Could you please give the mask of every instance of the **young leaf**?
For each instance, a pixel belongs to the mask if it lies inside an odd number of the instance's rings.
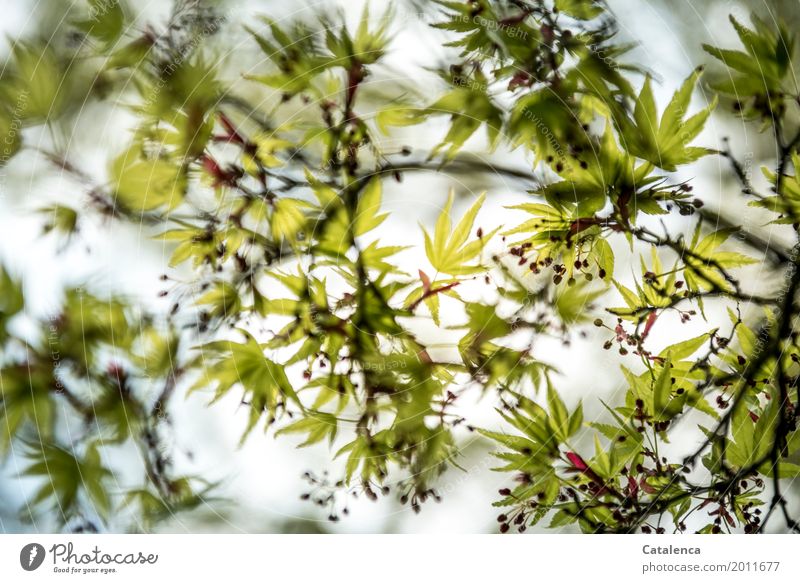
[[[431,264],[438,272],[453,276],[466,275],[480,272],[483,268],[479,265],[468,264],[480,255],[485,243],[496,231],[485,234],[474,241],[467,243],[477,214],[485,199],[485,193],[481,195],[465,214],[452,232],[450,215],[454,199],[454,194],[451,190],[446,204],[437,221],[433,238],[423,229],[424,233],[426,254]]]

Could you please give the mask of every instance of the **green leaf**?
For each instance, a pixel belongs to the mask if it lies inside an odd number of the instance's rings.
[[[708,117],[716,105],[716,96],[707,108],[687,119],[687,108],[692,93],[700,74],[700,70],[696,70],[684,83],[680,90],[675,93],[659,122],[651,85],[651,81],[648,76],[636,101],[632,120],[620,105],[615,105],[613,120],[620,133],[623,147],[631,154],[668,171],[675,171],[679,165],[687,164],[713,151],[707,149],[687,146],[701,131]]]
[[[602,4],[596,0],[555,0],[555,6],[560,12],[581,20],[590,20],[602,14],[604,10]]]
[[[31,427],[35,435],[44,440],[51,438],[55,427],[57,409],[52,388],[55,383],[54,372],[51,364],[29,366],[9,364],[0,369],[0,425],[4,428],[0,432],[0,454],[5,454],[13,438],[17,437],[24,427]],[[53,347],[57,349],[57,340]]]
[[[683,360],[691,356],[702,346],[707,342],[710,337],[710,333],[704,333],[697,337],[668,346],[659,353],[659,357],[675,362]]]
[[[35,507],[50,502],[49,510],[63,523],[81,514],[79,491],[85,489],[92,507],[87,510],[96,512],[103,518],[107,517],[111,508],[111,504],[106,484],[114,474],[102,464],[98,450],[99,442],[89,442],[82,457],[74,448],[71,452],[58,445],[50,443],[29,443],[26,456],[31,462],[23,471],[21,475],[44,479],[42,485],[28,502]]]
[[[638,138],[642,140],[645,148],[655,150],[658,146],[657,129],[658,131],[658,119],[656,107],[651,85],[651,77],[648,75],[645,80],[643,87],[636,101],[633,114],[636,125],[640,133]]]
[[[11,76],[3,79],[5,85],[1,87],[7,101],[14,109],[14,119],[39,124],[54,120],[66,111],[68,104],[67,97],[71,87],[71,79],[66,73],[70,68],[60,61],[51,45],[18,41],[13,45],[11,66],[6,65],[12,72]]]
[[[570,416],[569,420],[568,433],[568,437],[575,435],[581,428],[583,424],[583,410],[582,403],[579,403],[576,408]]]
[[[309,412],[307,417],[300,419],[277,431],[275,435],[298,433],[307,433],[307,439],[298,447],[305,447],[319,442],[326,438],[332,443],[336,437],[338,426],[338,419],[333,415],[328,413],[318,412]]]
[[[353,230],[355,236],[361,236],[374,229],[384,222],[388,215],[388,213],[379,214],[381,205],[382,195],[382,184],[379,177],[373,177],[364,188],[359,199],[354,220]]]
[[[492,146],[498,141],[503,124],[502,112],[489,94],[487,79],[477,70],[472,78],[460,80],[456,87],[421,112],[420,115],[450,115],[450,128],[443,141],[433,149],[431,157],[435,156],[446,147],[445,160],[452,160],[466,142],[481,126],[485,124],[489,141]]]
[[[570,435],[570,428],[572,423],[566,407],[557,392],[552,386],[548,386],[547,397],[548,407],[550,414],[550,421],[553,432],[558,438],[562,442],[566,441]]]
[[[162,208],[172,209],[182,203],[186,189],[186,176],[181,167],[166,159],[145,154],[141,145],[135,144],[115,159],[111,166],[110,173],[117,203],[129,211],[142,212]]]
[[[570,286],[565,286],[559,289],[554,298],[554,304],[559,317],[565,324],[574,324],[590,320],[592,302],[606,292],[606,288],[593,288],[590,284],[582,283],[577,283]]]
[[[112,48],[122,35],[125,29],[125,15],[121,3],[117,0],[88,0],[90,9],[88,18],[75,22],[76,27],[104,44],[101,50],[106,51]]]
[[[220,399],[237,386],[241,386],[250,409],[250,420],[242,438],[244,440],[263,414],[274,416],[279,406],[285,405],[286,401],[292,401],[303,410],[303,406],[286,374],[283,366],[266,357],[261,346],[248,332],[240,331],[245,337],[245,342],[219,341],[206,344],[200,348],[209,365],[205,370],[205,374],[196,383],[193,390],[210,386],[216,390],[212,403]]]
[[[661,369],[653,384],[653,401],[654,409],[653,413],[655,417],[664,420],[668,414],[667,410],[670,403],[672,387],[671,372],[671,360],[667,359]]]
[[[474,274],[482,271],[483,267],[468,263],[478,258],[486,242],[496,231],[489,232],[469,243],[467,241],[472,230],[477,214],[485,199],[485,193],[481,195],[465,214],[452,232],[450,216],[455,194],[451,191],[446,204],[437,221],[433,239],[424,228],[424,233],[426,254],[431,264],[438,272],[453,276]]]
[[[307,221],[304,211],[309,206],[307,202],[299,199],[289,198],[280,198],[274,201],[273,207],[273,211],[270,217],[270,228],[272,237],[275,242],[279,242],[285,240],[291,242],[295,242],[306,227]]]

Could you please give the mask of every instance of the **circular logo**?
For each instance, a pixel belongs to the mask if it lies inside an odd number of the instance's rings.
[[[23,569],[27,571],[33,571],[40,567],[44,560],[46,553],[44,547],[37,543],[30,543],[23,547],[20,553],[20,563]]]

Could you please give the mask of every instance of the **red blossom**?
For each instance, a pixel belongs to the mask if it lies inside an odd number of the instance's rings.
[[[658,490],[646,482],[646,477],[643,476],[638,483],[643,491],[649,494],[657,494]]]
[[[573,452],[566,452],[566,456],[575,469],[581,471],[585,471],[589,469],[588,466],[582,458],[581,456]]]
[[[627,478],[628,482],[628,492],[630,497],[635,498],[637,497],[639,489],[639,485],[633,477],[629,475]]]
[[[643,331],[642,338],[646,338],[657,319],[659,315],[654,311],[649,314],[649,315]]]

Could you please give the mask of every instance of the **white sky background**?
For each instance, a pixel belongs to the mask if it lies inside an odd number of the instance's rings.
[[[288,436],[277,439],[254,432],[241,450],[236,447],[246,420],[246,412],[238,408],[236,399],[225,400],[208,410],[201,394],[184,401],[179,394],[172,402],[178,448],[192,450],[195,460],[176,459],[181,470],[224,480],[224,491],[232,501],[206,510],[204,517],[181,515],[163,529],[171,530],[275,531],[281,522],[297,517],[320,519],[324,527],[336,532],[483,532],[496,530],[496,510],[490,505],[510,477],[487,471],[495,462],[486,455],[487,444],[469,444],[461,461],[468,473],[451,468],[438,487],[445,497],[441,504],[427,503],[419,516],[397,504],[393,495],[379,502],[351,501],[350,515],[335,525],[325,521],[326,512],[298,499],[308,489],[300,474],[338,467],[329,463],[331,453],[323,446],[298,451]],[[169,259],[164,250],[131,227],[96,227],[83,235],[86,242],[59,256],[54,240],[38,240],[41,220],[29,213],[44,200],[56,200],[72,184],[57,179],[35,180],[18,169],[32,160],[28,157],[1,171],[9,175],[0,184],[0,260],[24,275],[28,299],[36,310],[47,312],[57,305],[61,285],[89,278],[102,287],[139,295],[149,302],[162,287],[158,279]],[[650,68],[660,81],[654,88],[660,109],[697,63],[697,50],[687,50],[672,13],[661,4],[638,0],[613,0],[609,2],[620,20],[623,38],[640,42],[631,59]],[[586,341],[576,337],[569,351],[553,341],[538,345],[536,355],[565,371],[559,382],[569,406],[584,398],[587,420],[599,412],[598,396],[615,400],[611,393],[621,388],[618,358],[600,348],[607,335],[588,325]],[[431,226],[443,205],[450,185],[463,195],[467,187],[441,177],[408,175],[400,187],[388,187],[383,202],[392,215],[380,232],[386,241],[422,242],[418,222]],[[439,88],[432,76],[419,70],[437,60],[431,56],[441,54],[437,33],[425,30],[424,23],[409,17],[393,29],[397,32],[389,59],[390,66],[369,82],[392,84],[392,74],[431,77],[424,87]],[[128,138],[117,129],[125,125],[126,117],[108,119],[98,135],[74,135],[73,151],[92,153],[84,158],[102,174],[109,152],[121,151]],[[485,231],[513,216],[500,207],[524,200],[520,184],[498,182],[490,188],[487,203],[478,220]],[[693,167],[685,178],[697,177],[694,191],[713,207],[723,204],[730,185],[720,183],[718,159]],[[698,31],[691,43],[711,40],[733,46],[736,36],[727,24],[726,13],[737,10],[736,3],[697,17]],[[13,38],[30,28],[32,1],[1,0],[0,32]],[[16,481],[17,466],[12,458],[0,476],[0,517],[19,504],[29,483]],[[667,345],[706,331],[701,322],[683,326],[663,319],[653,328]],[[247,17],[268,7],[271,17],[281,20],[276,10],[305,10],[293,2],[242,0],[236,13]],[[733,135],[734,143],[747,149],[747,135],[735,128],[712,123],[697,142],[711,147],[721,143],[722,135]],[[463,404],[470,423],[494,425],[493,396],[488,395],[480,402]],[[435,144],[444,135],[445,121],[421,137],[416,130],[399,135],[418,146]],[[526,168],[531,163],[519,151],[501,158],[504,165]],[[424,263],[420,250],[407,254],[409,271]],[[355,20],[363,3],[341,1]],[[454,212],[459,217],[473,197],[461,197]],[[149,2],[147,9],[161,14],[167,2]],[[236,47],[229,62],[236,67],[239,53],[253,48]],[[619,245],[618,264],[624,264],[625,245]],[[762,277],[758,265],[752,269],[753,282]],[[8,531],[25,528],[12,522],[3,525]],[[373,1],[373,14],[377,14],[384,2]],[[704,105],[702,95],[695,96],[697,109]],[[481,151],[480,142],[471,142],[475,151]],[[715,22],[714,31],[703,26]],[[409,12],[398,10],[398,19]],[[432,333],[429,326],[420,335]]]

